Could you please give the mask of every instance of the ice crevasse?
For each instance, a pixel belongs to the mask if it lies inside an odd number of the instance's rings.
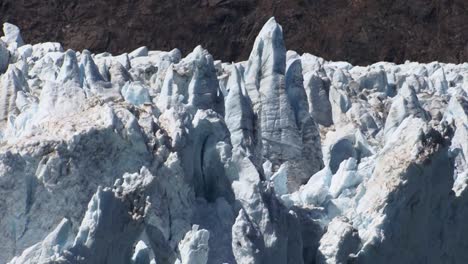
[[[317,263],[467,263],[468,211],[468,64],[428,63],[407,62],[403,64],[381,62],[366,66],[354,66],[346,62],[327,61],[311,54],[300,54],[286,49],[281,26],[272,17],[260,31],[247,61],[228,63],[215,60],[201,45],[184,57],[179,50],[153,51],[145,47],[119,55],[66,50],[58,43],[25,44],[17,27],[6,22],[0,42],[0,263],[20,264],[47,263],[136,263],[140,264],[271,263],[308,264]]]

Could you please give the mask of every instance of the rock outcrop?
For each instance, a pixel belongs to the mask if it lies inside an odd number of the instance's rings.
[[[29,43],[52,41],[64,43],[64,48],[77,50],[88,49],[94,52],[127,53],[143,46],[151,50],[168,50],[178,46],[185,55],[201,44],[216,58],[229,62],[247,59],[256,36],[270,16],[275,16],[285,30],[285,41],[289,49],[318,54],[329,60],[345,60],[357,65],[365,65],[382,60],[403,63],[407,60],[427,62],[436,60],[445,62],[462,63],[468,59],[468,30],[465,26],[467,19],[468,2],[461,0],[445,0],[437,1],[417,0],[410,1],[402,0],[389,1],[385,0],[336,0],[332,2],[323,0],[284,0],[280,1],[262,0],[207,0],[197,1],[163,0],[156,1],[150,0],[111,0],[77,1],[50,0],[46,3],[40,0],[3,0],[0,4],[0,23],[9,22],[19,26],[24,30],[23,38]]]

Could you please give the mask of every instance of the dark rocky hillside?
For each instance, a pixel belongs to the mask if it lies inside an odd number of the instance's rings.
[[[186,53],[201,42],[217,59],[230,60],[246,59],[256,36],[261,27],[270,16],[275,16],[284,29],[287,48],[302,52],[307,52],[333,60],[346,60],[356,64],[367,64],[382,60],[402,62],[408,59],[424,62],[436,60],[446,62],[462,62],[468,60],[468,0],[267,0],[95,0],[91,1],[77,0],[0,0],[0,22],[8,21],[21,27],[25,41],[33,43],[53,40],[61,42],[67,47],[79,50],[87,48],[95,52],[107,50],[117,53],[145,45],[153,49],[165,50],[177,47]]]

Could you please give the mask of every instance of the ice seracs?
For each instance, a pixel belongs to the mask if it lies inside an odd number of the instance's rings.
[[[272,172],[276,172],[285,161],[290,161],[287,185],[288,190],[294,190],[307,181],[312,174],[322,168],[318,129],[308,110],[308,105],[303,84],[301,61],[298,55],[294,56],[291,52],[291,59],[287,66],[287,55],[283,40],[281,28],[272,17],[264,26],[256,40],[245,71],[245,88],[252,104],[255,117],[254,128],[256,132],[254,136],[264,157],[272,164]],[[296,170],[297,167],[305,167],[305,170]]]
[[[347,263],[350,257],[350,255],[356,253],[360,243],[359,236],[356,229],[352,225],[346,217],[336,217],[329,223],[327,232],[323,236],[320,241],[316,262],[322,264]]]
[[[389,111],[384,130],[385,137],[390,137],[393,131],[396,130],[403,120],[409,116],[421,117],[426,120],[430,119],[429,118],[425,110],[421,106],[417,97],[416,93],[413,88],[407,85],[408,84],[403,84],[397,95],[393,100],[391,107]]]
[[[442,121],[455,125],[455,131],[452,139],[452,143],[450,148],[455,157],[455,172],[454,176],[455,180],[453,189],[458,196],[468,186],[468,139],[468,101],[466,97],[460,96],[453,96],[450,101]]]
[[[1,40],[9,45],[9,46],[13,45],[15,46],[11,49],[18,48],[24,45],[24,42],[22,38],[20,33],[20,29],[16,26],[12,24],[8,23],[4,23],[3,26],[3,32],[4,36],[1,37]]]
[[[295,123],[295,119],[293,111],[287,95],[286,86],[284,77],[286,65],[286,50],[284,46],[281,28],[273,18],[269,20],[261,31],[255,42],[253,50],[250,56],[245,75],[246,89],[252,103],[257,120],[255,126],[259,134],[256,136],[262,138],[259,142],[262,146],[262,152],[264,156],[272,162],[275,167],[280,167],[282,159],[286,160],[292,156],[300,153],[301,148],[298,144],[300,140],[298,130]],[[290,147],[282,148],[283,145]]]
[[[21,71],[13,65],[10,65],[7,71],[0,78],[1,91],[0,92],[0,122],[5,123],[10,115],[17,115],[19,110],[16,105],[17,95],[18,92],[28,92],[29,90],[28,85]]]
[[[134,105],[136,105],[151,104],[151,102],[148,90],[150,90],[145,85],[139,82],[128,82],[123,86],[121,91],[122,95],[126,101]]]
[[[244,80],[237,65],[233,65],[231,70],[229,79],[227,85],[229,92],[225,100],[225,116],[226,124],[231,134],[231,142],[233,146],[241,146],[250,152],[251,156],[255,156],[254,150],[255,150],[256,143],[254,135],[254,115],[251,101],[245,89]]]
[[[157,106],[162,109],[166,109],[170,108],[175,104],[183,104],[189,106],[189,109],[213,109],[220,113],[224,112],[223,105],[220,100],[220,93],[212,56],[204,49],[199,45],[189,55],[178,62],[167,68],[165,78],[161,88],[161,92],[157,102]]]
[[[45,237],[42,241],[27,249],[23,251],[21,255],[12,259],[8,264],[33,263],[50,263],[54,261],[58,261],[60,258],[62,253],[71,246],[72,242],[71,234],[72,230],[71,222],[67,219],[63,219],[52,232]]]
[[[309,105],[309,110],[314,119],[318,124],[328,127],[333,124],[331,105],[329,100],[330,84],[328,79],[323,80],[325,79],[320,75],[325,73],[319,71],[309,71],[304,68],[303,71],[304,85]]]
[[[176,263],[274,263],[305,264],[316,263],[467,263],[467,194],[468,112],[467,108],[468,66],[463,64],[405,62],[401,64],[382,62],[367,66],[354,66],[346,62],[332,62],[313,55],[285,50],[282,27],[271,17],[260,31],[248,60],[235,63],[218,62],[200,45],[184,57],[179,50],[155,51],[142,47],[128,53],[119,54],[66,51],[57,43],[24,44],[18,27],[6,23],[0,46],[0,238],[0,264],[131,263],[135,264]]]
[[[140,240],[135,246],[135,251],[132,257],[131,262],[133,264],[156,264],[156,262],[154,259],[154,254],[150,248],[142,241]]]
[[[4,42],[0,40],[0,73],[4,73],[7,68],[9,63],[10,55],[10,54],[5,43]]]
[[[198,230],[198,226],[194,225],[191,231],[188,232],[184,238],[179,244],[179,250],[181,253],[181,261],[178,263],[184,264],[188,264],[197,263],[206,264],[208,260],[208,256],[209,248],[208,244],[209,236],[209,232],[206,230]]]

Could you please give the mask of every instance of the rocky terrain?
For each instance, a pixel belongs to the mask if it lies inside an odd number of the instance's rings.
[[[1,0],[0,5],[0,22],[9,22],[22,27],[23,36],[28,43],[55,41],[63,43],[64,47],[77,50],[88,49],[94,52],[122,53],[143,46],[156,50],[168,50],[177,47],[186,55],[198,45],[206,47],[215,58],[230,62],[247,59],[256,36],[266,21],[273,15],[283,25],[285,41],[289,49],[318,55],[329,60],[344,60],[356,65],[365,65],[380,61],[403,63],[407,60],[426,62],[435,61],[461,63],[468,60],[468,1],[464,0],[391,0],[204,0],[139,0],[98,0],[90,1],[68,0]]]
[[[143,46],[128,53],[94,53],[87,50],[74,51],[54,42],[27,45],[17,26],[4,24],[0,47],[0,263],[21,264],[183,263],[188,264],[249,263],[307,264],[318,263],[467,263],[468,173],[468,64],[429,63],[407,62],[403,64],[381,62],[366,66],[357,66],[341,61],[328,61],[308,53],[301,54],[286,49],[282,27],[271,17],[256,36],[247,60],[234,63],[217,60],[201,45],[184,57],[180,50],[156,51]]]

